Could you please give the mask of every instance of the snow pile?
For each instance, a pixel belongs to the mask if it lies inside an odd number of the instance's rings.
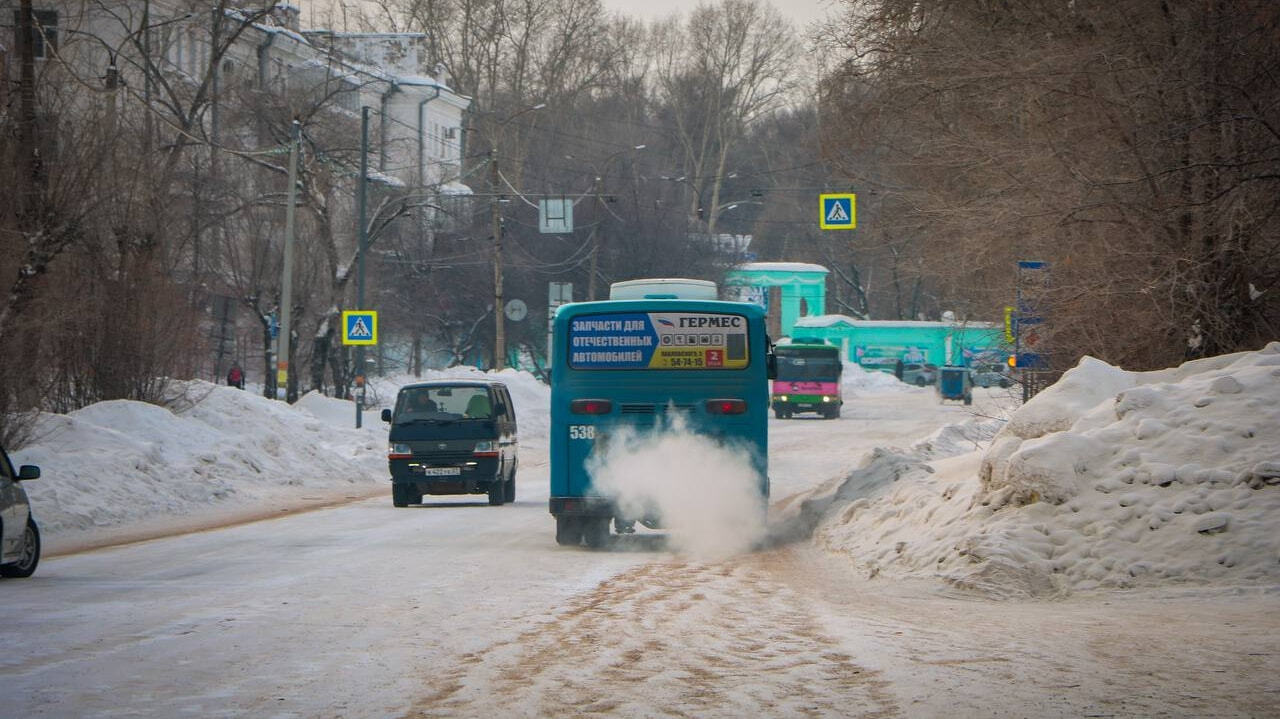
[[[42,479],[25,485],[46,536],[132,524],[147,518],[172,518],[205,512],[216,503],[250,503],[275,493],[373,482],[380,479],[385,440],[374,430],[341,429],[310,413],[233,388],[192,381],[178,384],[173,410],[144,403],[120,400],[99,403],[64,415],[45,414],[39,418],[32,443],[15,454],[19,462],[41,465]],[[354,425],[354,409],[346,402],[350,413],[348,428]]]
[[[999,594],[1044,596],[1100,588],[1121,588],[1179,583],[1280,584],[1280,342],[1261,350],[1194,362],[1161,372],[1130,373],[1088,358],[1014,414],[983,457],[976,452],[923,465],[919,458],[879,452],[838,484],[807,498],[798,527],[816,525],[815,541],[830,550],[851,556],[869,575],[937,575],[960,585]]]
[[[498,380],[506,385],[515,408],[520,443],[536,443],[542,446],[548,442],[550,419],[550,388],[529,372],[509,368],[496,372],[487,372],[471,367],[460,366],[441,370],[424,370],[420,378],[406,374],[383,378],[370,378],[370,384],[375,390],[379,407],[390,408],[394,406],[396,394],[401,386],[417,382],[446,379]]]
[[[908,385],[900,381],[892,374],[875,370],[868,370],[856,363],[844,362],[841,380],[841,387],[842,393],[846,398],[854,396],[859,392],[869,393],[910,391],[923,392],[928,390]]]
[[[194,380],[177,383],[168,408],[132,401],[105,401],[65,415],[45,414],[38,419],[31,444],[10,454],[15,464],[37,464],[43,469],[41,479],[25,484],[47,545],[53,548],[122,535],[135,536],[174,527],[195,526],[218,514],[272,511],[272,501],[372,495],[387,488],[386,425],[379,418],[379,405],[363,412],[361,429],[355,429],[354,403],[309,392],[292,406],[235,388]],[[517,410],[522,441],[545,442],[549,390],[530,375],[509,370],[496,376],[508,384]],[[404,377],[378,381],[382,390],[379,404],[390,407],[400,383],[414,380]],[[433,377],[488,376],[466,367],[433,373]]]
[[[912,444],[911,453],[926,460],[945,458],[986,448],[992,440],[1007,424],[1007,419],[996,417],[975,417],[963,422],[946,425],[927,437]]]

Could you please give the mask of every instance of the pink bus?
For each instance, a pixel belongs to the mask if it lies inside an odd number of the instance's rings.
[[[838,347],[815,340],[807,340],[776,345],[777,375],[772,384],[772,406],[777,418],[788,418],[799,412],[814,412],[828,419],[840,417],[842,401],[840,385],[842,368]]]

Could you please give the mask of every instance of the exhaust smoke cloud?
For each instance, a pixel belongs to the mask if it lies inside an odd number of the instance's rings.
[[[765,535],[765,498],[759,494],[759,476],[751,460],[751,450],[744,446],[724,443],[694,432],[683,418],[678,417],[647,432],[625,428],[610,435],[607,446],[587,463],[594,487],[614,500],[623,514],[637,519],[655,508],[667,533],[670,548],[702,560],[718,560],[752,550]]]

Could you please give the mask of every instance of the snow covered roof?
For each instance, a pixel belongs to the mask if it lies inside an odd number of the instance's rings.
[[[821,265],[797,262],[754,262],[738,265],[733,269],[737,271],[770,271],[793,272],[815,272],[826,274],[830,271]]]
[[[408,32],[343,32],[328,30],[317,30],[308,30],[309,33],[322,33],[328,36],[339,38],[353,38],[357,39],[380,38],[397,38],[424,39],[428,36],[424,33]]]
[[[998,323],[976,321],[958,322],[895,320],[891,321],[879,320],[863,320],[840,314],[827,314],[798,318],[795,327],[829,327],[841,324],[853,327],[876,328],[922,328],[931,327],[942,328],[965,327],[981,329],[993,329],[998,327]]]
[[[454,195],[461,196],[474,194],[472,189],[467,185],[457,181],[450,181],[440,185],[439,190],[440,194]]]
[[[425,76],[405,75],[396,76],[396,81],[398,84],[405,85],[431,87],[437,87],[446,90],[450,89],[448,86],[430,77]]]
[[[378,183],[393,187],[405,187],[406,185],[403,181],[395,177],[370,168],[367,172],[367,179],[371,182]]]
[[[269,16],[264,16],[251,23],[252,27],[266,34],[273,35],[284,35],[303,45],[309,45],[308,40],[300,33],[281,25],[275,24],[276,20]],[[244,10],[230,8],[223,11],[226,17],[239,22],[246,22],[251,18]]]

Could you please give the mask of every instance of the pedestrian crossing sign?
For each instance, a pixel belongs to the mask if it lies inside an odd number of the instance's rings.
[[[352,310],[342,312],[343,337],[341,342],[345,345],[377,345],[377,312],[365,310]]]
[[[820,229],[852,229],[856,227],[856,194],[844,193],[846,194],[820,194]]]

